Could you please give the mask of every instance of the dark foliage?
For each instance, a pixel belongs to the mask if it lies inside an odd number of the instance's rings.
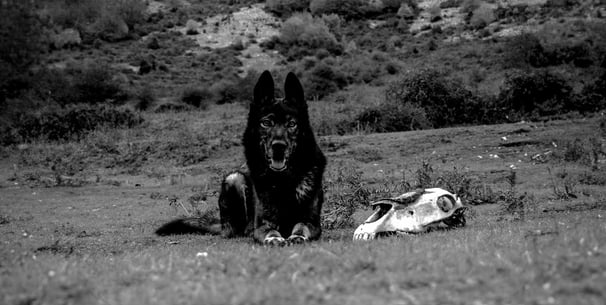
[[[136,101],[135,108],[138,110],[148,110],[152,104],[155,100],[156,99],[154,91],[149,85],[144,85],[143,87],[139,89],[136,95]]]
[[[465,88],[460,81],[446,77],[443,73],[435,70],[427,69],[418,72],[410,73],[406,75],[401,79],[390,84],[386,91],[386,102],[396,105],[409,104],[424,110],[430,125],[436,128],[456,125],[477,123],[485,121],[493,115],[486,110],[489,105],[483,105],[476,95],[471,91]]]
[[[606,109],[606,70],[602,72],[600,77],[596,79],[596,81],[584,87],[581,93],[577,98],[575,107],[579,112],[584,113],[590,113],[595,112]]]
[[[189,87],[184,90],[181,96],[181,101],[186,104],[193,106],[200,109],[204,110],[208,108],[209,104],[213,97],[213,94],[209,90],[205,89],[195,88]]]
[[[504,49],[505,49],[504,58],[504,64],[506,68],[517,67],[524,67],[528,66],[537,67],[542,67],[547,65],[548,61],[548,57],[544,48],[539,39],[536,35],[529,33],[523,33],[523,34],[511,37],[505,44]]]
[[[424,109],[410,104],[390,104],[366,109],[357,115],[354,121],[355,125],[359,126],[363,129],[374,132],[390,132],[416,130],[429,128],[431,125],[426,116]]]
[[[80,138],[87,133],[99,127],[117,128],[124,127],[128,128],[133,127],[143,122],[142,118],[128,108],[117,108],[105,105],[97,105],[93,106],[85,105],[75,105],[67,108],[59,109],[47,109],[34,114],[29,112],[18,114],[6,131],[2,132],[3,136],[0,140],[2,141],[2,145],[7,145],[32,141],[37,140],[47,140],[52,141],[76,139]]]
[[[103,103],[108,101],[119,102],[126,100],[128,95],[119,82],[114,77],[114,72],[106,66],[94,66],[90,66],[81,68],[73,68],[62,70],[42,70],[36,75],[37,81],[33,85],[37,94],[41,99],[53,101],[61,105],[76,104],[82,103],[89,104],[94,104]]]
[[[39,19],[34,13],[34,9],[33,4],[29,1],[10,1],[0,3],[0,47],[0,105],[8,98],[12,98],[18,95],[29,86],[29,78],[28,71],[30,66],[38,61],[41,54],[45,51],[42,40],[42,25]]]
[[[321,98],[327,95],[345,87],[348,83],[345,74],[329,65],[323,62],[316,66],[308,73],[304,77],[303,82],[307,92],[307,96]]]
[[[562,77],[544,70],[534,71],[528,71],[516,70],[507,75],[504,87],[499,94],[499,105],[503,111],[509,114],[509,118],[515,120],[522,118],[534,118],[564,113],[571,110],[575,110],[575,105],[572,103],[571,94],[572,89]]]
[[[266,10],[275,14],[281,17],[287,17],[291,15],[295,12],[301,12],[306,10],[309,8],[310,0],[266,0]]]
[[[346,19],[360,19],[364,17],[369,13],[368,2],[363,0],[312,0],[310,4],[310,9],[312,13],[317,16],[332,14],[337,14],[341,16]]]

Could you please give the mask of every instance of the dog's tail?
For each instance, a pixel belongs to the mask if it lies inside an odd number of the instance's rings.
[[[163,236],[169,235],[190,234],[208,234],[217,235],[221,234],[221,225],[217,223],[210,224],[206,223],[199,218],[195,218],[187,218],[177,219],[164,224],[154,232],[158,235]]]
[[[156,234],[161,236],[185,234],[208,234],[217,235],[221,234],[221,225],[219,219],[211,213],[201,215],[200,217],[189,217],[177,219],[164,224],[155,231]]]

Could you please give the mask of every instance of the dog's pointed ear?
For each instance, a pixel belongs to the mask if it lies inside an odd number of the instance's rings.
[[[274,81],[272,76],[269,71],[265,70],[261,75],[258,80],[255,86],[254,91],[254,97],[253,104],[261,104],[265,102],[272,101],[274,98]]]
[[[305,101],[304,95],[303,88],[299,80],[292,71],[287,76],[285,82],[284,88],[285,96],[286,101],[293,101],[297,103],[304,103]]]

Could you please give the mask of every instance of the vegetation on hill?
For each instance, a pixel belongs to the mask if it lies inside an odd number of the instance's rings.
[[[164,1],[118,0],[84,1],[47,0],[35,2],[4,1],[0,7],[5,18],[0,21],[1,47],[0,107],[3,119],[0,128],[5,134],[20,134],[17,120],[23,112],[53,113],[57,109],[83,104],[127,105],[140,111],[178,111],[196,109],[209,109],[208,105],[247,102],[258,71],[243,69],[244,50],[259,42],[262,52],[280,54],[283,59],[274,66],[278,75],[292,69],[302,78],[309,100],[323,100],[323,117],[318,118],[321,133],[379,132],[555,118],[565,115],[590,115],[606,108],[606,94],[603,89],[606,69],[606,24],[600,16],[606,11],[605,4],[593,1],[548,1],[543,4],[497,4],[490,1],[440,1],[438,5],[428,6],[428,2],[409,0],[356,1],[324,0],[303,1],[273,0],[264,2],[264,9],[280,18],[279,35],[260,41],[262,33],[252,31],[226,48],[199,48],[190,36],[197,31],[195,24],[204,24],[206,18],[220,13],[228,14],[258,2],[254,1]],[[346,97],[368,86],[379,89],[367,92],[375,96],[351,100]],[[36,139],[3,137],[3,145]],[[184,34],[175,30],[186,25],[192,30]],[[220,21],[213,25],[215,30],[222,26]]]

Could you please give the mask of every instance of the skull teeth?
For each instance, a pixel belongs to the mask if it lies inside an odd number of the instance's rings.
[[[358,233],[360,234],[355,234],[353,239],[356,240],[371,240],[375,239],[376,235],[377,234],[371,233]]]

